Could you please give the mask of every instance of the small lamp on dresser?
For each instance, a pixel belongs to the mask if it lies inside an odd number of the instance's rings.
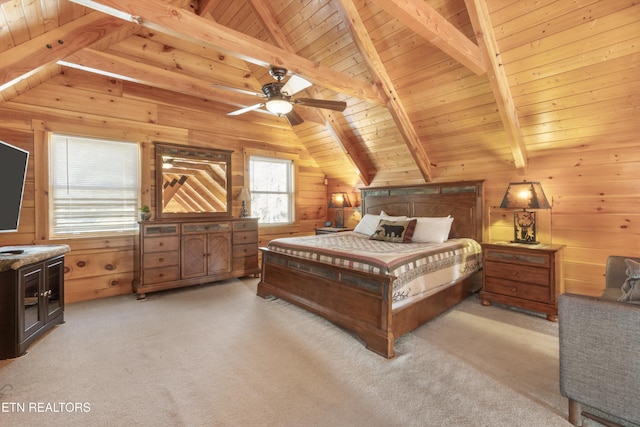
[[[337,228],[344,228],[344,207],[352,207],[347,195],[345,192],[332,192],[328,207],[335,209],[335,222],[334,226]]]
[[[236,200],[240,200],[242,204],[239,216],[241,218],[245,218],[249,216],[246,206],[246,202],[250,201],[251,197],[249,191],[245,188],[243,187],[239,194]]]
[[[503,198],[500,208],[522,209],[522,211],[514,211],[514,238],[513,243],[538,244],[536,233],[536,213],[526,209],[550,209],[550,205],[545,195],[540,182],[530,182],[524,181],[510,183]]]

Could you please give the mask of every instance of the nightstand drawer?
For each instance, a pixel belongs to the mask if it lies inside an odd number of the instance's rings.
[[[550,267],[550,258],[549,254],[543,253],[521,253],[513,251],[507,251],[487,249],[485,255],[485,259],[490,261],[491,260],[508,263],[522,264],[531,265],[539,267]]]
[[[550,288],[547,286],[537,286],[525,283],[512,281],[498,278],[487,278],[482,289],[485,291],[502,295],[515,297],[543,303],[550,303]]]
[[[503,279],[513,281],[525,282],[542,286],[549,286],[550,282],[550,271],[546,268],[531,267],[527,265],[516,265],[491,261],[485,261],[483,268],[484,268],[486,277],[490,277]]]

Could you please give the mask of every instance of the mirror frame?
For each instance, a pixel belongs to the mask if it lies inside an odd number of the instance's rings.
[[[231,159],[232,150],[225,150],[185,145],[173,144],[155,141],[155,169],[156,201],[156,218],[160,219],[213,218],[228,218],[232,217],[232,185],[231,180],[232,176]],[[205,161],[208,160],[226,164],[226,191],[227,195],[226,202],[227,210],[224,212],[204,212],[184,213],[164,212],[163,207],[163,162],[162,158],[164,154],[182,158]]]

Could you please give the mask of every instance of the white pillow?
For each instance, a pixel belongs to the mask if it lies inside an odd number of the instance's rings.
[[[379,223],[380,219],[380,215],[366,214],[360,221],[355,228],[354,231],[365,235],[370,236],[374,233]]]
[[[382,210],[380,213],[380,219],[382,219],[392,221],[404,221],[408,219],[407,216],[391,216],[387,214]]]
[[[451,227],[453,220],[452,216],[446,217],[417,217],[417,222],[412,239],[413,242],[427,242],[442,243],[448,240]]]

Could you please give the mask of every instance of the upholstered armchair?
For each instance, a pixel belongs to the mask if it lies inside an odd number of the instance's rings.
[[[631,259],[640,262],[640,258],[612,256],[607,259],[606,278],[606,290],[600,298],[571,294],[564,294],[559,297],[560,393],[569,399],[569,421],[576,426],[581,426],[583,416],[604,422],[612,422],[625,426],[640,425],[640,302],[619,302],[618,298],[623,294],[622,287],[627,277],[625,259]]]

